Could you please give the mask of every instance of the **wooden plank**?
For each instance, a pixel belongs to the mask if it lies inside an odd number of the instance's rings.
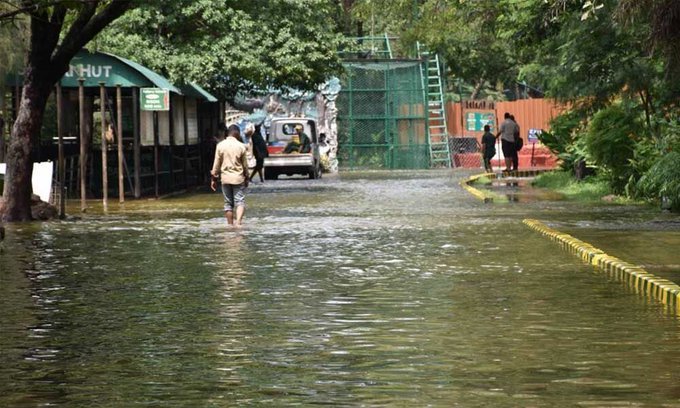
[[[133,150],[134,172],[134,198],[141,198],[141,158],[140,135],[140,121],[139,98],[139,89],[135,87],[132,90],[132,102],[133,124]]]
[[[169,160],[170,184],[170,192],[174,191],[175,182],[174,171],[174,166],[175,134],[174,111],[175,110],[174,105],[172,102],[172,96],[171,99],[170,106],[168,114],[169,128],[168,127],[169,133],[168,135],[169,139]]]
[[[160,197],[159,174],[160,169],[159,168],[159,125],[158,112],[153,110],[153,123],[154,145],[154,184],[155,196],[156,198]]]
[[[86,185],[87,163],[87,145],[85,127],[86,127],[85,118],[85,112],[84,79],[80,77],[79,82],[78,96],[79,100],[79,121],[80,151],[79,155],[80,169],[80,185],[81,207],[81,212],[85,212],[87,208],[86,199],[87,186]]]
[[[117,142],[118,164],[118,181],[119,203],[124,203],[125,200],[124,195],[124,185],[123,146],[123,125],[122,92],[121,85],[117,85],[116,89],[117,107]]]
[[[102,201],[103,207],[105,214],[108,210],[108,168],[107,147],[106,134],[107,130],[106,115],[106,91],[104,82],[100,82],[100,99],[101,145],[102,175]]]
[[[188,148],[189,150],[188,141],[188,127],[187,108],[186,103],[187,99],[185,95],[183,102],[183,122],[184,128],[184,180],[185,188],[189,188],[188,167]]]

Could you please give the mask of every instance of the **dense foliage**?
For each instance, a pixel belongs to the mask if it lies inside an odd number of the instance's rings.
[[[129,12],[114,23],[97,38],[93,46],[132,59],[162,73],[177,83],[195,81],[220,96],[229,98],[239,91],[254,86],[286,86],[304,89],[313,89],[330,75],[337,72],[340,66],[336,51],[341,41],[332,18],[337,6],[326,0],[278,0],[256,1],[214,0],[174,0],[143,6]]]
[[[463,98],[509,98],[543,96],[558,99],[571,108],[553,121],[551,131],[543,134],[542,141],[562,159],[564,168],[571,171],[585,161],[607,181],[612,192],[638,198],[663,201],[675,209],[680,208],[677,154],[680,148],[680,0],[425,0],[407,1],[357,0],[355,17],[370,21],[373,31],[385,30],[402,38],[401,49],[407,49],[418,41],[441,54],[445,59],[450,94],[463,93]]]

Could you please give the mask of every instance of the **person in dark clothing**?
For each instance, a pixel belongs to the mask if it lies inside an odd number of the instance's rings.
[[[515,142],[517,133],[519,133],[518,125],[511,118],[511,114],[506,112],[504,116],[504,120],[501,124],[498,132],[496,136],[501,138],[503,155],[505,159],[506,167],[504,171],[510,172],[516,165],[517,152]]]
[[[251,182],[257,173],[259,175],[261,182],[264,182],[264,176],[263,172],[265,157],[266,159],[269,155],[266,142],[260,132],[260,127],[249,124],[246,128],[246,133],[250,139],[252,144],[252,149],[256,162],[256,164],[250,176]]]
[[[516,126],[514,132],[514,142],[515,144],[514,153],[512,157],[513,161],[512,166],[512,171],[517,171],[519,162],[518,156],[518,152],[520,148],[520,143],[519,145],[521,135],[520,131],[520,127],[515,119],[514,115],[510,115],[510,119],[514,122]]]
[[[296,133],[291,140],[284,149],[284,153],[289,154],[294,152],[303,153],[307,153],[311,152],[311,142],[308,136],[304,133],[302,125],[298,124],[295,128]]]
[[[485,132],[481,139],[482,151],[483,158],[485,170],[490,173],[493,172],[493,168],[491,164],[491,159],[495,156],[496,152],[495,145],[496,141],[496,137],[490,132],[490,126],[485,124],[484,129]]]

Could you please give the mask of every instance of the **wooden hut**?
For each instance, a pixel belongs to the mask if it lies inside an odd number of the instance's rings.
[[[48,104],[41,143],[34,155],[34,161],[51,160],[62,163],[56,173],[61,184],[70,197],[81,197],[83,210],[86,205],[86,198],[102,197],[106,200],[109,194],[116,194],[121,202],[127,197],[158,196],[183,190],[206,180],[208,146],[216,133],[220,117],[220,104],[216,98],[196,84],[176,85],[157,73],[133,61],[111,54],[82,50],[71,62],[69,71],[65,74]],[[146,94],[164,95],[156,98],[157,106],[146,103],[154,100],[144,98]],[[18,100],[19,87],[13,87],[14,100]]]

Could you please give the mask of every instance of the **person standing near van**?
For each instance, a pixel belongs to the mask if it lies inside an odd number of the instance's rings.
[[[245,213],[245,190],[248,186],[249,180],[249,175],[247,161],[247,147],[241,142],[240,131],[239,127],[235,125],[230,125],[227,131],[227,138],[219,143],[216,148],[214,163],[211,172],[211,189],[216,192],[217,186],[217,181],[219,178],[221,184],[221,188],[224,198],[224,206],[225,216],[229,225],[241,226]],[[234,211],[235,209],[236,215],[234,220]]]
[[[511,118],[510,113],[506,112],[504,115],[504,120],[500,126],[499,131],[495,137],[501,137],[503,155],[504,155],[506,167],[504,171],[509,172],[515,167],[515,163],[517,156],[517,152],[515,142],[515,138],[519,131],[519,126]]]
[[[259,174],[260,181],[264,183],[264,176],[263,172],[265,157],[266,159],[269,155],[266,142],[260,132],[261,128],[257,127],[251,123],[249,123],[246,128],[246,133],[250,139],[255,159],[255,166],[251,173],[249,180],[252,181],[256,174]]]

